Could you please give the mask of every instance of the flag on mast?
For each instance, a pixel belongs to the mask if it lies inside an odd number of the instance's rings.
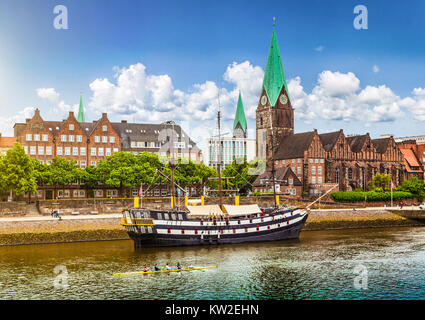
[[[142,195],[143,189],[142,185],[143,186],[142,182],[139,189],[139,193],[138,194],[140,198]]]
[[[391,179],[391,190],[393,190],[395,186],[394,185],[393,181]]]

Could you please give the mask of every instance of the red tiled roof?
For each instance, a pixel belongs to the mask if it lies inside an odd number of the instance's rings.
[[[0,147],[5,148],[10,147],[11,149],[16,141],[16,137],[0,137]]]
[[[410,172],[423,172],[421,165],[418,161],[412,149],[405,149],[403,148],[399,150],[403,153],[405,165],[407,171]],[[420,169],[416,170],[413,170],[412,167],[417,167]]]

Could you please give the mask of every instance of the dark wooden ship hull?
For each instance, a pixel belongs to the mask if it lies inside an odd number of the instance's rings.
[[[134,245],[136,249],[147,247],[174,246],[207,245],[230,244],[236,243],[274,241],[282,240],[297,239],[307,219],[308,215],[305,210],[295,209],[297,210],[284,210],[267,215],[252,218],[232,219],[225,221],[208,221],[204,222],[200,220],[162,220],[152,219],[152,225],[147,227],[127,226],[126,228],[130,238],[134,241]],[[156,211],[164,215],[165,211]]]

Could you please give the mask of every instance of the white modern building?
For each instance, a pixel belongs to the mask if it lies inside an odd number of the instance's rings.
[[[238,159],[242,160],[246,159],[248,162],[255,159],[256,154],[256,143],[255,139],[248,139],[247,134],[247,124],[240,92],[233,128],[233,137],[221,137],[221,165],[222,169],[227,165]],[[219,141],[218,137],[212,137],[207,140],[204,160],[207,165],[216,169],[219,162]]]

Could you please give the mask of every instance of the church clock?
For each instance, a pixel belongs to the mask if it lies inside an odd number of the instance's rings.
[[[264,106],[267,102],[267,98],[264,94],[261,99],[261,104]]]
[[[279,99],[281,104],[285,105],[288,101],[287,96],[285,94],[281,94]]]

